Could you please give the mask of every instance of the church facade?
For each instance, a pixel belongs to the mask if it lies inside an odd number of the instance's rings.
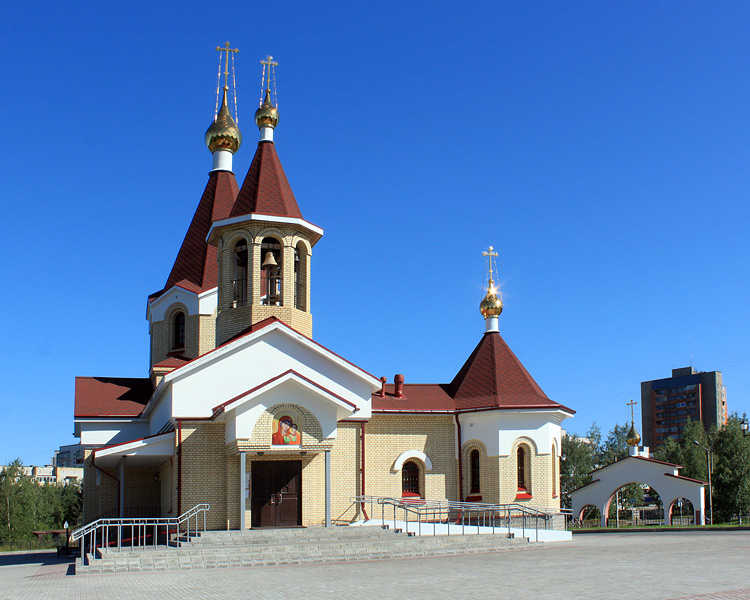
[[[365,517],[357,496],[376,496],[523,504],[553,511],[559,510],[559,468],[562,421],[574,412],[547,397],[501,337],[496,324],[503,305],[491,279],[481,309],[487,328],[467,361],[447,383],[409,384],[398,374],[391,383],[370,373],[314,341],[310,305],[313,248],[323,235],[322,228],[305,220],[280,162],[273,137],[279,118],[269,90],[255,117],[261,137],[244,182],[239,186],[232,171],[232,157],[241,144],[241,134],[228,110],[226,85],[221,107],[205,138],[213,157],[213,169],[164,288],[148,297],[151,369],[145,378],[78,377],[75,388],[75,430],[86,450],[84,485],[84,523],[100,517],[176,516],[199,503],[210,503],[208,527],[216,529],[348,523]]]

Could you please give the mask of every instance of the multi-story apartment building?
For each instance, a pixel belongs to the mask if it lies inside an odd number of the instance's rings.
[[[720,371],[704,372],[696,372],[692,366],[672,370],[672,376],[668,378],[641,382],[641,401],[643,442],[645,446],[655,447],[662,443],[668,436],[678,440],[682,438],[682,433],[688,420],[700,420],[706,429],[726,423],[728,416],[725,389]]]

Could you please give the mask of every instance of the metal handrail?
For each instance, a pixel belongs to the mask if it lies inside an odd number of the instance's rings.
[[[81,559],[84,559],[87,538],[89,548],[94,549],[98,546],[107,548],[116,546],[119,550],[124,545],[132,547],[146,547],[149,535],[153,536],[151,546],[157,546],[160,533],[163,529],[166,548],[171,545],[171,532],[175,531],[174,546],[179,549],[182,544],[181,531],[185,530],[185,537],[189,540],[191,531],[191,520],[195,521],[193,531],[197,534],[199,527],[199,515],[202,515],[203,526],[201,530],[206,531],[206,513],[210,508],[210,504],[202,503],[193,507],[178,517],[166,518],[100,518],[83,526],[71,533],[71,541],[80,541]],[[124,538],[126,534],[130,534],[130,538]],[[92,556],[96,557],[96,553],[92,551]]]
[[[522,536],[526,538],[526,529],[534,529],[537,542],[541,521],[541,529],[549,529],[556,512],[536,508],[515,503],[505,504],[498,504],[436,500],[371,496],[357,496],[351,500],[360,504],[370,503],[370,514],[374,515],[373,508],[376,504],[381,506],[381,525],[385,527],[386,515],[386,506],[392,506],[392,520],[395,528],[397,511],[403,512],[405,532],[409,534],[410,514],[413,518],[411,522],[416,521],[416,533],[421,535],[423,523],[427,526],[432,525],[432,534],[437,536],[437,523],[446,524],[449,536],[452,525],[460,527],[460,533],[465,535],[467,522],[470,527],[476,525],[476,533],[481,534],[480,526],[491,528],[493,533],[498,529],[507,529],[507,537],[512,537],[511,526],[515,522],[522,530]]]

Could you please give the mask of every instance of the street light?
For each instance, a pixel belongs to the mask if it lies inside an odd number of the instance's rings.
[[[710,515],[709,524],[712,525],[713,523],[712,492],[711,474],[712,468],[712,451],[710,447],[706,447],[701,444],[696,440],[694,440],[694,444],[702,448],[706,451],[709,483],[709,511]]]
[[[744,416],[742,420],[740,422],[740,426],[742,430],[743,434],[743,437],[747,437],[750,433],[748,430],[749,429],[749,425],[748,421],[747,416]]]

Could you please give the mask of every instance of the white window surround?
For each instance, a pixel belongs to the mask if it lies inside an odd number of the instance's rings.
[[[187,312],[186,316],[197,315],[212,315],[218,305],[218,288],[213,288],[204,292],[197,294],[175,285],[163,294],[157,299],[149,303],[147,307],[147,320],[152,324],[164,320],[168,311],[176,302],[184,305]]]
[[[392,471],[396,472],[400,471],[405,463],[410,459],[418,459],[424,463],[426,470],[432,470],[432,463],[429,457],[424,452],[416,450],[410,450],[402,453],[395,461],[392,467]]]

